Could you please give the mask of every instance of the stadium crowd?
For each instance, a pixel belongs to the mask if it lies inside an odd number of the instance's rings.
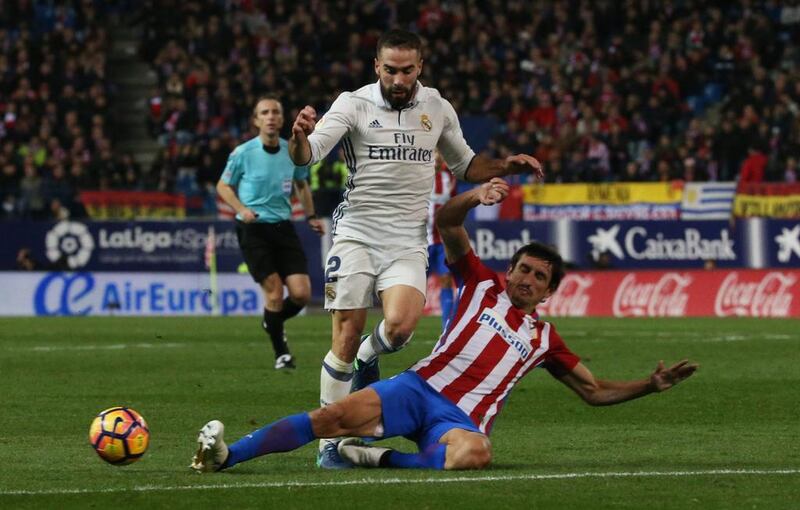
[[[114,152],[114,118],[112,106],[114,87],[108,75],[107,50],[110,44],[109,32],[98,21],[106,11],[102,3],[84,0],[73,2],[22,1],[0,2],[0,174],[0,217],[61,218],[71,215],[80,215],[84,212],[75,192],[81,189],[127,188],[131,182],[128,172],[132,162],[132,156],[125,157]]]
[[[151,0],[131,5],[130,21],[143,29],[141,55],[156,70],[159,82],[149,98],[148,126],[163,148],[144,178],[132,157],[113,153],[113,121],[108,106],[113,89],[106,76],[107,31],[93,24],[98,3],[86,0],[56,8],[52,2],[4,2],[0,23],[0,105],[5,121],[0,130],[3,214],[36,216],[51,208],[54,190],[133,188],[196,193],[212,189],[232,148],[250,135],[250,107],[263,91],[278,94],[285,105],[286,131],[299,108],[308,103],[323,113],[341,91],[354,89],[375,80],[372,64],[376,39],[387,28],[397,26],[417,31],[425,39],[423,83],[438,88],[463,118],[477,119],[484,140],[472,143],[494,158],[521,151],[533,154],[545,164],[547,182],[584,182],[686,180],[796,182],[800,143],[800,2],[791,1],[615,1],[428,0],[423,3],[407,0],[345,1]],[[341,171],[335,158],[314,171],[329,175]],[[318,186],[341,186],[342,178],[318,178]]]

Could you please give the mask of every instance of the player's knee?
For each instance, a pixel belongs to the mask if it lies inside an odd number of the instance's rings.
[[[384,325],[386,337],[392,346],[399,347],[405,345],[410,339],[413,334],[415,326],[415,322],[400,320],[393,321],[388,319],[385,319]]]
[[[279,311],[282,309],[283,303],[282,299],[275,297],[269,296],[266,300],[266,309],[273,311]]]
[[[484,436],[472,436],[465,440],[459,445],[453,445],[455,454],[446,462],[445,469],[453,469],[457,470],[472,469],[484,469],[490,465],[492,458],[492,450],[490,440]]]
[[[297,290],[293,292],[290,292],[289,297],[294,303],[301,307],[306,306],[310,300],[310,289],[304,289],[300,290]]]
[[[362,331],[358,328],[356,324],[350,323],[346,323],[341,326],[338,332],[338,337],[341,341],[346,342],[353,342],[351,341],[359,342]]]
[[[280,310],[283,302],[283,285],[280,279],[277,275],[272,275],[264,280],[261,285],[268,308],[274,310]]]
[[[492,459],[492,453],[491,444],[488,438],[484,436],[473,436],[468,440],[466,455],[466,461],[467,465],[464,469],[482,469],[488,467]]]

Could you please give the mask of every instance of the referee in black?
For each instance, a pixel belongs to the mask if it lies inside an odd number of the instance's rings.
[[[288,142],[278,136],[284,120],[282,105],[275,97],[265,96],[258,100],[253,111],[253,123],[259,132],[258,136],[236,147],[229,157],[224,172],[216,187],[219,194],[236,212],[236,230],[243,257],[253,278],[262,288],[265,300],[262,326],[270,337],[275,353],[275,369],[295,368],[295,364],[284,335],[284,322],[299,313],[310,299],[311,287],[305,254],[291,221],[291,193],[296,193],[305,211],[310,227],[321,236],[324,232],[324,223],[316,216],[308,181],[308,168],[295,166],[288,154]],[[284,284],[288,289],[288,297],[284,299]]]

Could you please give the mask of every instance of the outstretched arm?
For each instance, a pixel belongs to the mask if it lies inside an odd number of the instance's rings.
[[[665,391],[689,377],[697,370],[699,365],[683,360],[666,369],[662,360],[659,362],[655,371],[646,379],[631,381],[608,381],[594,378],[593,374],[582,363],[578,363],[573,370],[560,378],[562,382],[580,396],[586,403],[595,406],[611,405],[642,397],[651,393]]]
[[[292,136],[289,140],[288,148],[290,157],[295,165],[300,166],[306,166],[310,161],[312,156],[311,152],[311,148],[307,137],[314,131],[316,123],[316,112],[313,107],[306,105],[298,114],[292,127]]]
[[[466,171],[465,180],[475,183],[485,182],[495,177],[501,177],[514,174],[533,173],[538,179],[542,179],[544,175],[542,166],[536,158],[525,154],[516,154],[503,159],[493,159],[482,156],[475,156],[470,163]]]
[[[469,210],[479,205],[491,205],[502,201],[509,194],[509,185],[500,178],[495,178],[490,181],[456,196],[451,199],[437,211],[435,218],[436,225],[442,238],[445,249],[445,254],[448,261],[453,262],[459,259],[470,250],[469,238],[463,224]]]

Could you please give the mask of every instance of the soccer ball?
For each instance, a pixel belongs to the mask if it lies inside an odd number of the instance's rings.
[[[140,414],[130,408],[117,406],[107,409],[99,413],[94,419],[90,427],[89,440],[91,445],[102,459],[114,465],[124,465],[132,463],[140,459],[147,450],[149,443],[149,430],[145,421]]]

